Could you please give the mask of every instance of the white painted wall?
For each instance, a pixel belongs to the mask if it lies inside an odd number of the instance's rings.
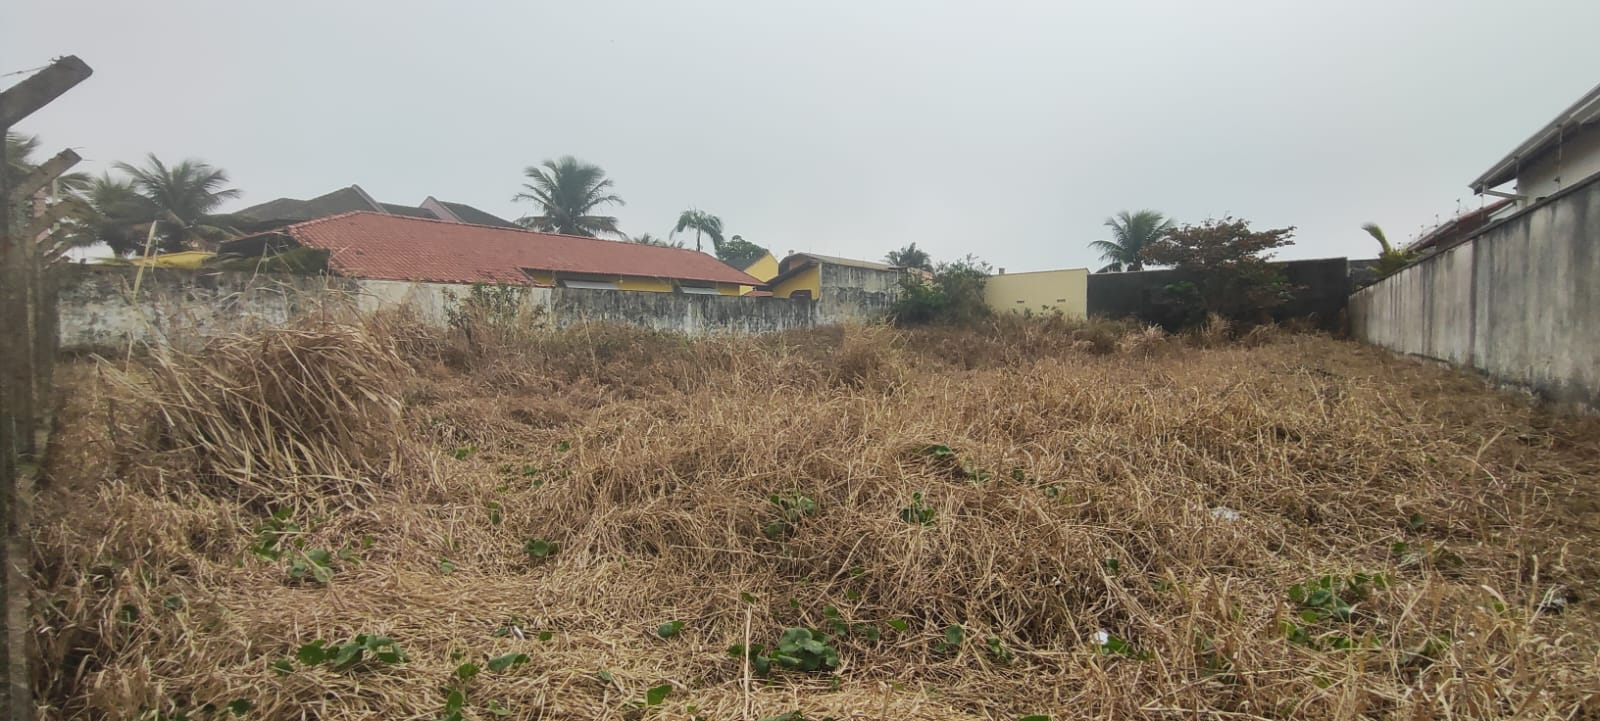
[[[1563,139],[1559,151],[1553,151],[1522,169],[1518,173],[1517,192],[1528,197],[1519,203],[1521,208],[1529,207],[1540,199],[1554,194],[1562,189],[1571,187],[1594,175],[1600,174],[1600,124],[1595,124]]]

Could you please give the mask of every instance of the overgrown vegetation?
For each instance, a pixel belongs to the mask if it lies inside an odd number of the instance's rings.
[[[66,401],[33,523],[35,685],[45,718],[113,718],[378,719],[597,718],[810,719],[1585,718],[1597,715],[1596,557],[1600,426],[1594,418],[1553,418],[1468,376],[1319,337],[1270,332],[1177,338],[1131,324],[1003,317],[964,327],[818,329],[758,339],[681,337],[598,325],[508,334],[430,329],[394,315],[356,323],[318,322],[215,343],[204,351],[62,367]]]
[[[1367,223],[1362,226],[1362,230],[1372,237],[1380,245],[1380,253],[1374,270],[1379,280],[1402,270],[1415,260],[1415,255],[1407,249],[1393,246],[1387,238],[1381,227],[1374,223]]]
[[[930,324],[958,325],[975,323],[993,316],[992,311],[984,300],[984,288],[991,270],[989,265],[970,255],[960,260],[940,263],[934,266],[931,277],[912,272],[902,276],[898,295],[891,315],[896,325],[907,326]]]
[[[1270,251],[1292,244],[1293,227],[1258,231],[1251,230],[1247,220],[1225,217],[1169,229],[1160,240],[1144,248],[1141,255],[1150,262],[1172,266],[1187,278],[1166,286],[1157,301],[1183,327],[1196,327],[1212,315],[1247,324],[1269,323],[1272,311],[1291,300],[1293,290],[1279,270],[1268,263]]]

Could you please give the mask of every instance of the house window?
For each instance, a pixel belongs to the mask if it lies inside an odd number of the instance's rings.
[[[572,288],[606,290],[618,290],[618,284],[614,281],[599,281],[583,280],[563,279],[560,282],[561,287]]]
[[[713,286],[698,286],[684,285],[680,284],[678,290],[683,293],[692,294],[716,295],[720,293],[717,288]]]
[[[812,300],[812,291],[809,289],[804,289],[802,290],[797,290],[790,293],[788,297],[791,299],[795,299]]]

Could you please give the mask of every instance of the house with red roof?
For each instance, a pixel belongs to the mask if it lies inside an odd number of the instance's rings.
[[[684,249],[382,213],[360,211],[314,219],[224,242],[220,250],[224,255],[263,257],[298,248],[327,251],[329,273],[350,278],[452,284],[492,284],[738,296],[741,286],[762,286],[763,281],[701,252]]]

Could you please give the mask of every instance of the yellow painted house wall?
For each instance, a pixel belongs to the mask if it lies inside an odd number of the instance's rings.
[[[812,299],[820,298],[820,266],[814,266],[774,286],[772,290],[774,297],[787,298],[795,291],[810,290]]]
[[[768,253],[742,270],[762,281],[769,281],[780,273],[778,260]]]
[[[762,281],[769,281],[780,273],[779,261],[769,252],[742,270],[748,274]],[[742,295],[754,291],[754,286],[739,286],[737,294]]]
[[[1089,271],[1085,269],[1064,269],[1058,270],[990,275],[985,286],[985,301],[993,310],[1000,311],[1050,313],[1058,310],[1067,317],[1078,318],[1087,317],[1087,288]]]
[[[676,291],[674,279],[627,276],[600,276],[602,275],[556,273],[551,271],[531,270],[523,270],[531,280],[540,285],[553,286],[560,280],[578,280],[608,282],[615,282],[619,290],[639,292],[657,292],[670,293]],[[728,283],[716,283],[718,294],[734,296],[740,295],[740,285]]]
[[[653,292],[673,292],[674,288],[671,280],[656,278],[630,277],[620,277],[616,279],[619,290]]]

